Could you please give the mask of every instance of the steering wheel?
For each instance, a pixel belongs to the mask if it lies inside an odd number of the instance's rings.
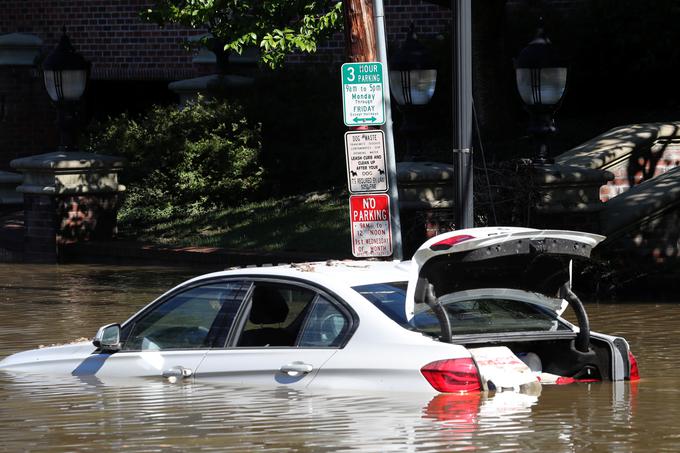
[[[341,314],[334,313],[324,317],[320,324],[320,336],[322,341],[331,344],[336,340],[341,333],[345,325],[345,319]],[[338,322],[337,320],[341,320]]]

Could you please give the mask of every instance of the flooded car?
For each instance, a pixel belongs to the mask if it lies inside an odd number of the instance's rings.
[[[520,390],[547,383],[605,380],[638,380],[637,365],[625,339],[590,331],[586,310],[571,289],[570,260],[586,258],[603,237],[579,232],[492,227],[463,230],[443,234],[424,243],[409,262],[333,261],[226,270],[194,278],[167,292],[121,324],[115,323],[101,327],[92,341],[33,350],[11,355],[0,362],[0,369],[8,372],[122,378],[166,378],[172,382],[188,379],[249,385],[441,393],[473,392],[487,390]],[[575,311],[577,326],[560,316],[569,305]]]

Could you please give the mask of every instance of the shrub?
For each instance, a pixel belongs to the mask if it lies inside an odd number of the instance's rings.
[[[156,106],[138,118],[124,114],[94,125],[90,128],[85,147],[92,152],[121,155],[129,160],[121,179],[128,187],[128,195],[121,211],[121,221],[131,223],[147,223],[188,210],[194,212],[241,203],[254,197],[262,185],[263,171],[259,164],[261,146],[260,125],[249,123],[240,106],[220,101],[201,101],[180,109],[176,106]]]

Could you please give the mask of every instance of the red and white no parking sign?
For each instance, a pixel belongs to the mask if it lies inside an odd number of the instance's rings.
[[[350,197],[350,215],[352,242],[352,252],[355,257],[384,257],[392,255],[392,244],[390,214],[390,203],[389,196],[385,194],[375,194],[371,195],[354,195]]]

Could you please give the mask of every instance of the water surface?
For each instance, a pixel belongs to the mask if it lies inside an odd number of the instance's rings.
[[[365,394],[333,392],[316,393],[231,387],[200,383],[172,384],[158,380],[106,383],[73,377],[58,379],[0,375],[0,451],[96,451],[120,449],[127,451],[184,451],[188,449],[220,451],[478,451],[623,452],[680,450],[680,378],[676,368],[680,350],[676,341],[680,304],[646,302],[638,304],[588,304],[592,329],[626,337],[637,356],[643,379],[638,383],[602,383],[543,388],[539,396],[500,393],[495,395],[439,396],[434,398],[416,394]],[[0,357],[25,349],[92,336],[101,324],[122,321],[169,288],[192,276],[212,269],[106,266],[41,266],[0,264]]]

